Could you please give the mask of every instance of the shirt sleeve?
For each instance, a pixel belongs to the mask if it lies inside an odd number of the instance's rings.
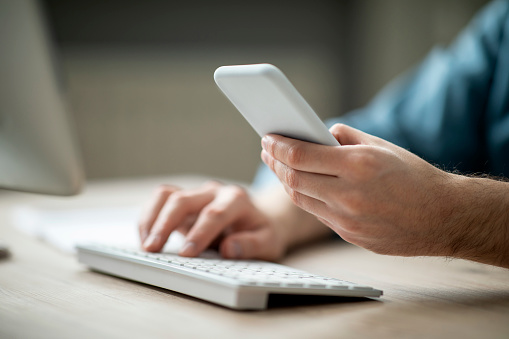
[[[384,88],[367,107],[352,112],[342,117],[329,120],[328,124],[341,122],[387,140],[407,149],[428,161],[450,170],[455,169],[466,172],[488,172],[489,153],[486,134],[490,124],[488,111],[496,73],[500,70],[502,48],[508,48],[503,43],[508,21],[509,1],[496,1],[491,3],[478,14],[469,25],[447,49],[436,47],[419,66],[400,77]]]
[[[497,73],[499,78],[508,72],[509,60],[500,60],[500,55],[505,55],[509,46],[507,39],[509,4],[508,0],[499,0],[491,3],[486,6],[448,48],[437,47],[433,49],[420,65],[404,74],[389,84],[365,107],[342,116],[328,120],[326,124],[330,126],[337,122],[346,124],[394,143],[445,169],[454,169],[464,172],[489,172],[489,139],[486,134],[493,122],[489,120],[490,101],[494,92],[493,88]],[[277,179],[266,166],[261,165],[254,182],[255,187],[273,184]],[[507,102],[507,85],[501,90]],[[509,141],[509,128],[504,134]]]

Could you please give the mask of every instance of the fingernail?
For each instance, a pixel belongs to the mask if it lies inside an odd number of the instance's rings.
[[[186,242],[182,248],[179,253],[179,255],[184,256],[192,256],[194,253],[196,246],[197,245],[193,242]]]
[[[159,235],[150,234],[143,244],[143,245],[144,248],[148,248],[155,244],[159,241],[160,237]]]
[[[230,257],[236,259],[236,258],[240,258],[242,255],[242,249],[239,243],[235,241],[233,241],[230,246]]]

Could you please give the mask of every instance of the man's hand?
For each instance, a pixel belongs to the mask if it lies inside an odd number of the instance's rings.
[[[382,254],[409,256],[427,255],[460,257],[503,266],[509,265],[508,240],[508,184],[485,179],[475,179],[444,172],[411,153],[391,143],[339,123],[330,130],[342,146],[324,146],[273,135],[262,138],[262,159],[277,175],[294,203],[317,217],[347,241]],[[487,189],[501,193],[479,201],[479,194]],[[505,259],[494,258],[493,251],[505,255]],[[500,214],[505,217],[505,222],[500,220]]]
[[[278,260],[285,252],[289,243],[283,228],[276,227],[274,221],[264,214],[254,205],[249,196],[242,188],[231,185],[225,185],[215,182],[211,182],[193,190],[181,190],[172,186],[161,185],[154,195],[153,201],[149,204],[139,225],[139,229],[142,246],[146,251],[155,252],[160,251],[173,231],[178,231],[186,235],[186,242],[179,254],[185,256],[197,256],[214,242],[219,242],[219,250],[223,257],[235,259],[248,258],[254,258],[266,260]]]

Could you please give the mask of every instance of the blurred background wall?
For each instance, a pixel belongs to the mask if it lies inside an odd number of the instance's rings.
[[[251,180],[259,163],[260,139],[215,86],[212,75],[218,65],[269,62],[281,68],[322,118],[341,114],[365,104],[389,80],[419,62],[434,44],[447,45],[486,0],[407,0],[221,1],[203,0],[187,1],[155,0],[46,0],[43,4],[56,41],[69,93],[70,103],[77,125],[88,178],[164,175],[192,173],[245,181]]]

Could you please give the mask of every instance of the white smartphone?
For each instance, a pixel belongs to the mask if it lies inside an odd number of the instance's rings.
[[[305,141],[331,146],[339,146],[339,143],[305,100],[281,71],[272,64],[253,64],[251,65],[220,66],[214,73],[214,78],[217,85],[261,137],[271,133]]]

